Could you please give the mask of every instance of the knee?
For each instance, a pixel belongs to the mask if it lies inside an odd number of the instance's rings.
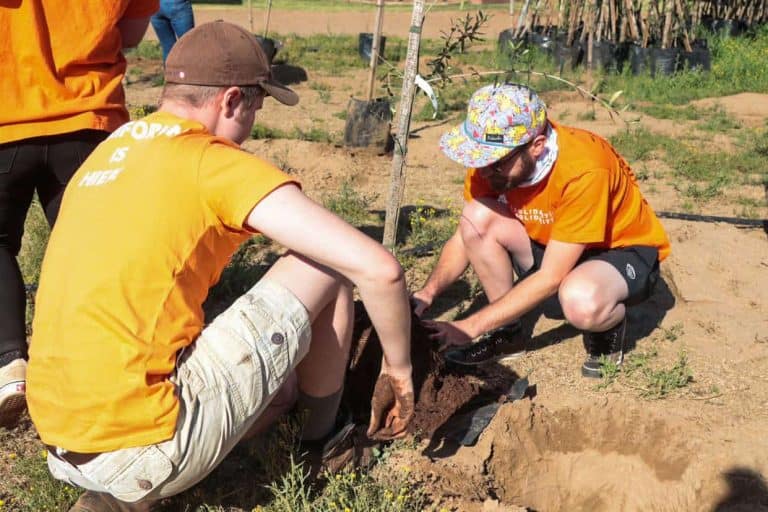
[[[593,330],[593,327],[603,323],[606,309],[599,299],[599,293],[595,286],[592,286],[587,283],[574,283],[566,281],[560,288],[558,294],[560,303],[564,314],[569,323],[575,327],[582,330]]]
[[[500,215],[495,210],[477,199],[467,203],[463,209],[459,224],[460,233],[465,244],[472,244],[484,238],[490,234],[495,220]]]

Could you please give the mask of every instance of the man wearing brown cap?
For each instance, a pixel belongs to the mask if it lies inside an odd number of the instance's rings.
[[[179,493],[207,476],[243,436],[259,432],[297,401],[307,414],[303,438],[321,450],[339,439],[336,420],[350,344],[352,324],[352,285],[356,285],[385,346],[378,388],[392,397],[384,410],[373,410],[369,432],[389,439],[403,434],[414,411],[409,350],[409,309],[402,268],[386,249],[307,198],[292,177],[238,147],[248,136],[266,95],[290,106],[299,102],[295,93],[272,79],[268,61],[253,35],[234,25],[213,21],[183,35],[168,57],[165,73],[166,83],[158,112],[118,128],[79,169],[66,192],[42,269],[28,375],[29,412],[48,450],[49,467],[54,477],[88,489],[72,510],[145,510],[152,501]],[[205,327],[201,303],[237,247],[258,231],[289,249],[249,291]]]

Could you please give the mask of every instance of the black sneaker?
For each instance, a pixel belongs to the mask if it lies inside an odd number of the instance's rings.
[[[483,335],[476,341],[464,346],[446,351],[443,356],[446,361],[459,365],[472,366],[492,362],[506,360],[520,357],[524,355],[526,342],[520,334],[521,328],[520,321],[498,328]]]
[[[603,356],[619,367],[623,361],[623,355],[626,332],[627,320],[625,316],[615,327],[603,332],[583,332],[583,343],[588,356],[582,365],[581,372],[584,377],[597,378],[602,378],[602,364],[600,361]]]

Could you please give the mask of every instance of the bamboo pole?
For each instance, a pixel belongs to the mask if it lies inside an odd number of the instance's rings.
[[[518,17],[517,25],[514,34],[516,40],[521,36],[524,26],[530,4],[530,0],[525,0],[525,2]]]
[[[268,0],[267,12],[267,16],[265,25],[264,34],[263,38],[267,38],[270,23],[272,4],[272,0]]]
[[[371,101],[373,97],[376,70],[379,57],[380,48],[380,40],[382,31],[383,21],[384,0],[377,0],[377,7],[374,26],[374,30],[371,54],[369,65],[369,76],[366,100]]]
[[[253,34],[254,32],[253,8],[253,3],[252,5],[253,0],[248,0],[248,9],[250,33]]]
[[[684,47],[686,52],[693,52],[688,31],[686,27],[686,22],[688,17],[685,9],[683,5],[681,0],[674,0],[676,9],[678,14],[681,31],[683,35],[683,41]]]
[[[671,47],[671,28],[672,28],[674,0],[664,0],[664,22],[662,35],[661,48],[666,49]]]
[[[634,41],[640,41],[640,36],[638,32],[638,28],[637,21],[635,15],[635,9],[634,5],[633,0],[625,0],[625,7],[626,9],[630,35]]]
[[[404,190],[406,155],[413,101],[415,92],[415,78],[417,74],[421,32],[424,21],[424,0],[414,0],[409,35],[403,82],[398,112],[397,129],[391,174],[390,185],[384,224],[383,245],[393,252],[395,248],[397,229]]]

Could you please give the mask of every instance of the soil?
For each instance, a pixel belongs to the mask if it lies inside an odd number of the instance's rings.
[[[579,375],[583,352],[580,334],[560,319],[539,310],[525,318],[531,337],[528,353],[519,360],[475,373],[459,374],[433,358],[421,332],[414,335],[415,363],[421,368],[411,449],[396,450],[387,463],[410,468],[415,481],[423,483],[435,507],[467,512],[500,510],[587,511],[644,510],[768,511],[768,265],[768,247],[764,228],[706,221],[705,216],[742,217],[737,197],[753,201],[756,218],[768,219],[765,187],[758,182],[726,191],[725,197],[693,205],[692,214],[701,220],[661,219],[672,241],[672,255],[662,263],[662,280],[651,300],[628,311],[630,354],[653,354],[653,364],[669,369],[684,350],[694,380],[661,400],[645,398],[642,390],[620,380],[605,389]],[[244,148],[272,161],[298,177],[309,196],[320,199],[347,181],[370,200],[372,210],[383,211],[389,188],[392,154],[380,155],[330,144],[291,140],[249,140]],[[292,85],[302,98],[298,107],[286,108],[269,99],[256,119],[260,124],[286,130],[319,126],[331,133],[342,134],[345,122],[333,114],[345,110],[350,96],[363,97],[367,74],[362,69],[340,76],[312,73]],[[443,210],[460,207],[462,169],[441,156],[436,144],[443,131],[461,120],[459,115],[445,121],[413,122],[408,148],[404,206],[427,205]],[[466,404],[486,392],[491,400],[520,376],[526,376],[537,391],[524,399],[502,405],[475,445],[436,449],[430,439]],[[371,30],[374,10],[370,14],[272,11],[270,30],[281,33],[354,33]],[[595,120],[583,120],[593,106],[575,93],[543,93],[553,119],[609,136],[625,128],[597,107]],[[673,137],[690,138],[702,149],[732,152],[737,145],[733,135],[700,132],[695,121],[662,120],[643,115],[636,124]],[[669,169],[658,159],[641,163],[648,176],[639,186],[655,211],[681,212],[683,201],[674,181],[664,175]],[[720,105],[745,128],[766,127],[768,95],[751,93],[696,101],[696,106]],[[357,418],[365,424],[377,355],[358,356],[352,404]],[[470,307],[466,282],[451,289],[428,315],[444,319]],[[148,80],[129,80],[126,97],[131,105],[155,104],[160,91]],[[197,22],[221,17],[247,25],[245,9],[196,9]],[[410,13],[386,13],[384,34],[406,35]],[[424,35],[435,38],[453,15],[430,13]],[[491,38],[509,23],[501,12],[487,31]],[[426,277],[423,270],[409,271],[409,286],[415,290]],[[161,63],[135,60],[128,65],[157,73]],[[329,85],[330,98],[309,87],[314,82]],[[356,377],[366,382],[357,389]]]

